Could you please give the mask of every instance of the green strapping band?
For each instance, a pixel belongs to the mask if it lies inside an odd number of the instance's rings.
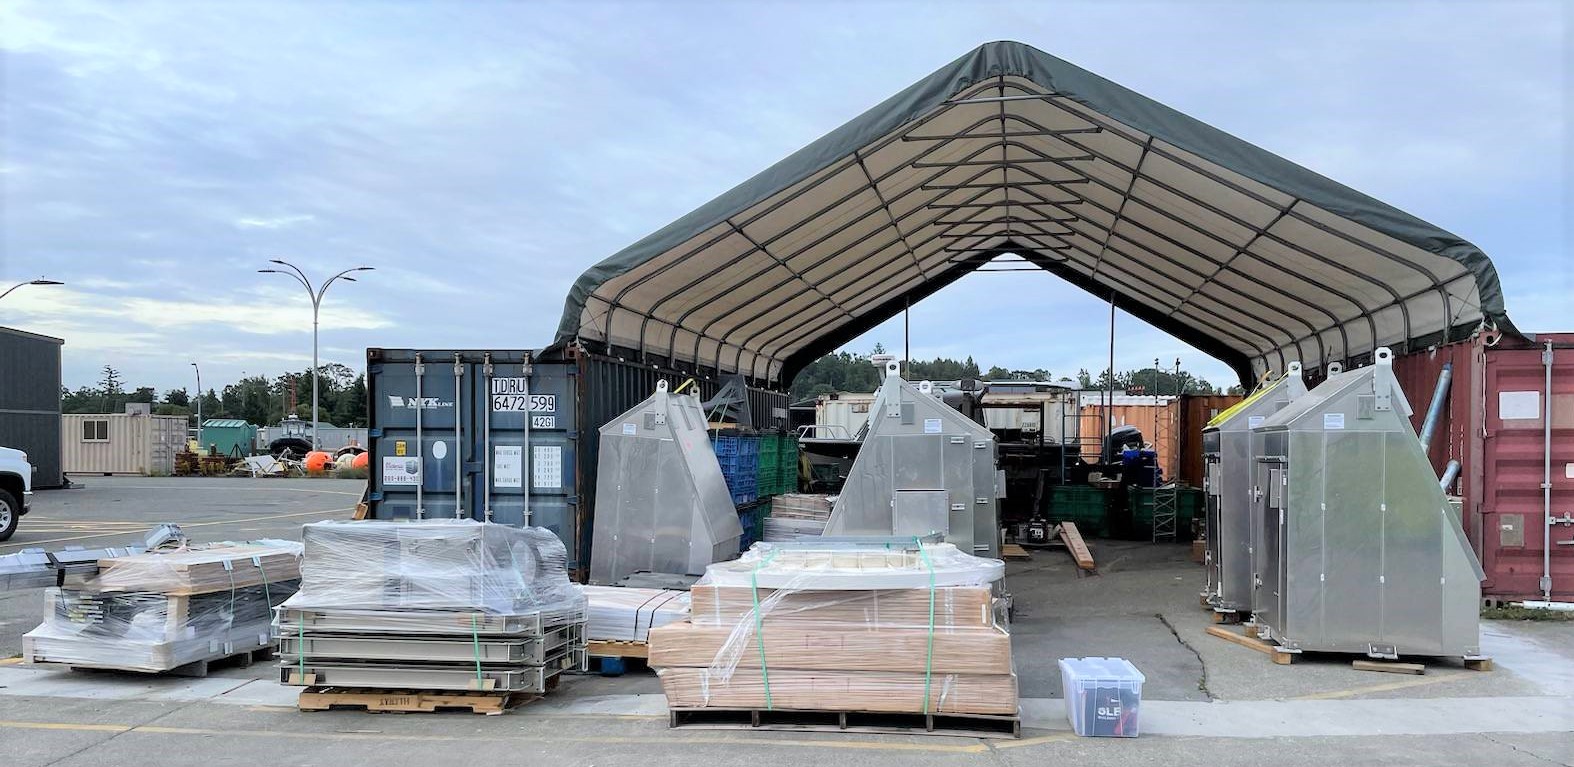
[[[915,542],[918,546],[921,558],[929,573],[928,626],[923,713],[928,714],[930,710],[930,699],[931,689],[935,623],[935,573],[927,552],[920,539],[915,538]]]
[[[477,686],[478,689],[484,689],[484,680],[479,640],[477,616],[474,612],[471,615],[473,646],[473,653],[475,662]]]
[[[763,640],[762,617],[760,611],[760,601],[758,595],[757,574],[760,568],[766,565],[781,551],[777,549],[756,565],[751,572],[751,588],[756,639],[760,661],[766,709],[773,710],[765,648]]]

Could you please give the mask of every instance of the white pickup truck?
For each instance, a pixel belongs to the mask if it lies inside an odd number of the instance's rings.
[[[25,452],[16,449],[0,447],[0,542],[8,540],[16,530],[20,517],[29,510],[32,493],[33,469]]]

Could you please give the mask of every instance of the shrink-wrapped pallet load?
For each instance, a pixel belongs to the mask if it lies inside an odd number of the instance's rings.
[[[541,528],[522,528],[464,520],[322,522],[303,526],[305,555],[301,570],[301,590],[276,613],[281,639],[280,679],[283,684],[314,687],[541,693],[552,687],[561,671],[584,666],[586,598],[566,576],[566,549],[554,533]]]
[[[275,642],[271,619],[272,608],[292,595],[298,586],[301,544],[283,541],[186,545],[100,560],[98,573],[68,587],[47,589],[44,622],[24,637],[24,657],[31,663],[149,672],[168,672],[186,667],[200,674],[208,661],[272,647]]]
[[[757,545],[738,560],[713,565],[691,591],[691,619],[650,630],[650,664],[657,669],[672,710],[715,709],[951,715],[1016,716],[1018,695],[1006,622],[991,585],[1003,576],[1002,562],[966,555],[949,544],[915,543],[911,546],[887,549]]]

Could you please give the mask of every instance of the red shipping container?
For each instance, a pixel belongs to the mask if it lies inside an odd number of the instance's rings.
[[[1548,575],[1554,601],[1574,601],[1574,333],[1537,334],[1533,340],[1484,332],[1473,338],[1397,357],[1393,368],[1414,410],[1413,423],[1419,432],[1441,369],[1452,362],[1452,386],[1431,446],[1431,459],[1439,474],[1449,460],[1459,460],[1464,469],[1454,491],[1463,497],[1463,524],[1486,574],[1482,596],[1498,600],[1543,599],[1543,575]],[[1544,521],[1544,468],[1550,459],[1550,525]],[[1542,360],[1551,342],[1552,376],[1550,395],[1546,390],[1546,366]],[[1550,413],[1551,432],[1545,431]]]

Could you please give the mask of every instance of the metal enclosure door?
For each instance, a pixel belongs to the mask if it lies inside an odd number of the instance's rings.
[[[1285,609],[1284,558],[1284,463],[1275,460],[1259,462],[1258,467],[1257,501],[1254,506],[1258,511],[1262,535],[1256,546],[1256,554],[1253,559],[1255,592],[1254,607],[1264,622],[1273,627],[1281,627]]]
[[[910,536],[919,537],[938,532],[949,536],[952,523],[949,499],[945,490],[900,490],[894,493],[892,534],[896,536]]]
[[[1206,581],[1205,594],[1211,598],[1220,596],[1221,571],[1222,563],[1220,553],[1221,539],[1220,501],[1219,497],[1221,485],[1219,456],[1215,451],[1204,454],[1204,476],[1203,483],[1205,506],[1205,524],[1206,544],[1205,561]],[[1218,435],[1214,434],[1205,436],[1205,442],[1211,435],[1216,440]]]
[[[1326,568],[1321,611],[1321,624],[1316,632],[1297,630],[1297,638],[1306,643],[1316,642],[1319,648],[1365,653],[1368,642],[1382,635],[1381,615],[1384,609],[1383,573],[1385,564],[1386,472],[1383,433],[1350,431],[1302,434],[1301,439],[1321,441],[1325,479],[1326,549],[1337,554],[1336,566]],[[1292,619],[1317,615],[1296,613]]]
[[[533,361],[528,350],[478,351],[370,349],[367,380],[371,422],[367,447],[371,454],[369,500],[377,519],[465,518],[548,528],[560,537],[569,552],[571,570],[578,567],[575,478],[575,379],[572,363]],[[420,375],[414,359],[420,355]]]

